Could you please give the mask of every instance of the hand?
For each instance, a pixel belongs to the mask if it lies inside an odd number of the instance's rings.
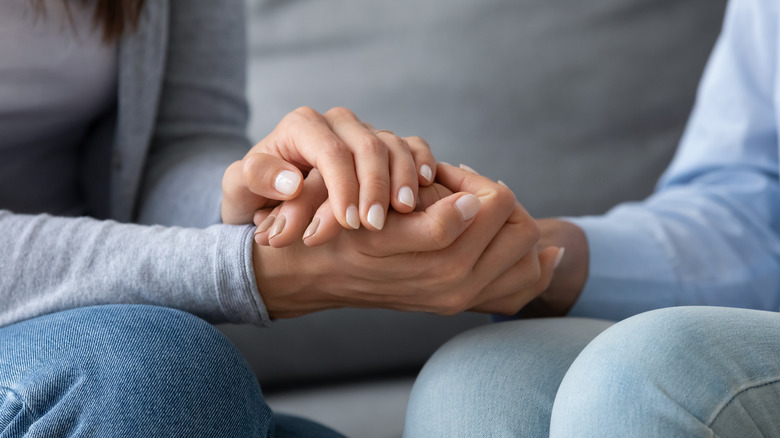
[[[540,232],[533,219],[519,206],[510,190],[476,174],[446,165],[440,165],[438,171],[442,185],[458,192],[448,196],[439,186],[422,190],[421,199],[430,195],[429,190],[446,196],[421,211],[404,214],[390,212],[383,233],[373,233],[363,230],[340,233],[327,243],[314,248],[307,247],[301,242],[279,249],[255,245],[253,259],[259,288],[272,317],[285,318],[325,309],[343,307],[378,307],[406,311],[420,311],[441,314],[453,314],[469,309],[494,312],[494,307],[501,305],[500,313],[513,313],[532,298],[529,294],[517,297],[517,291],[542,291],[549,282],[557,248],[535,253]]]
[[[431,185],[434,177],[435,161],[426,143],[417,137],[402,139],[387,131],[375,131],[371,125],[361,122],[353,113],[343,108],[335,108],[322,115],[309,108],[300,108],[286,115],[270,135],[253,147],[243,159],[234,163],[227,169],[223,178],[222,219],[224,223],[251,223],[255,211],[295,198],[301,193],[303,174],[314,168],[318,169],[327,188],[333,214],[342,227],[355,230],[362,224],[369,229],[378,230],[383,228],[389,204],[398,212],[409,212],[414,209],[419,186]]]
[[[551,282],[546,289],[521,310],[522,317],[560,317],[568,314],[584,287],[588,277],[589,269],[589,250],[587,238],[583,230],[573,223],[558,219],[551,218],[539,220],[541,233],[540,247],[552,246],[565,248],[565,255],[557,257],[558,264]]]

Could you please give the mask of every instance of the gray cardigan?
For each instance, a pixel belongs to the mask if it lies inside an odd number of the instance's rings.
[[[119,45],[118,105],[94,125],[83,148],[81,176],[89,217],[73,218],[18,214],[0,209],[0,326],[69,308],[112,303],[140,303],[179,308],[214,322],[265,324],[269,318],[256,287],[252,259],[252,228],[248,226],[211,225],[219,222],[222,174],[230,163],[242,157],[250,147],[244,132],[248,114],[245,98],[245,29],[243,0],[148,0],[136,32],[123,37]]]

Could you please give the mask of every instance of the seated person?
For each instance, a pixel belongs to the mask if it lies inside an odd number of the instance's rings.
[[[534,229],[532,218],[518,207],[509,189],[461,169],[437,166],[424,141],[374,129],[343,108],[320,114],[304,107],[293,112],[251,150],[244,134],[248,111],[244,100],[245,45],[243,2],[110,0],[80,2],[15,0],[0,3],[0,116],[0,272],[0,430],[15,436],[291,436],[337,436],[334,432],[304,420],[274,416],[263,400],[258,383],[238,351],[207,322],[266,324],[273,318],[290,317],[324,309],[350,306],[450,313],[477,306],[491,312],[512,295],[517,273],[504,263],[510,244],[496,237],[510,228]],[[279,249],[256,243],[251,222],[259,209],[301,197],[280,208],[265,239],[280,247],[292,229],[308,228],[307,238]],[[550,273],[555,250],[536,257],[537,232],[531,231],[519,243],[530,252],[522,261],[528,282],[541,282],[539,259]],[[297,208],[328,198],[324,209],[295,215]],[[431,183],[436,176],[456,193],[440,196]],[[306,184],[318,181],[327,191],[307,190]]]
[[[482,327],[456,337],[433,356],[418,377],[407,412],[406,437],[532,436],[575,437],[715,436],[728,437],[780,436],[780,314],[780,190],[778,152],[778,107],[776,66],[778,59],[778,5],[774,2],[750,0],[729,3],[723,30],[704,75],[697,102],[676,157],[658,185],[656,193],[643,202],[618,206],[604,216],[541,220],[541,246],[565,247],[565,253],[548,287],[541,291],[517,287],[516,291],[530,302],[520,313],[521,320]]]

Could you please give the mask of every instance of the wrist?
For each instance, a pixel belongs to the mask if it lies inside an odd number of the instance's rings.
[[[520,315],[524,317],[556,317],[565,316],[574,305],[584,287],[588,277],[589,253],[586,235],[582,229],[573,223],[558,219],[543,219],[538,221],[541,232],[539,247],[544,248],[551,246],[565,248],[565,252],[554,272],[551,282],[548,288],[521,310]]]

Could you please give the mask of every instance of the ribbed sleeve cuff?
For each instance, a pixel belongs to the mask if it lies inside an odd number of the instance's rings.
[[[252,259],[253,253],[253,226],[221,226],[220,234],[216,250],[215,265],[216,291],[223,312],[229,322],[240,323],[247,323],[259,326],[269,326],[271,321],[257,286]]]
[[[588,280],[578,300],[569,313],[570,316],[592,317],[613,320],[620,320],[645,311],[675,305],[675,289],[678,285],[672,264],[672,257],[664,250],[660,236],[654,228],[654,217],[629,208],[624,210],[617,209],[611,215],[576,218],[564,218],[584,229],[588,241],[590,258]]]

